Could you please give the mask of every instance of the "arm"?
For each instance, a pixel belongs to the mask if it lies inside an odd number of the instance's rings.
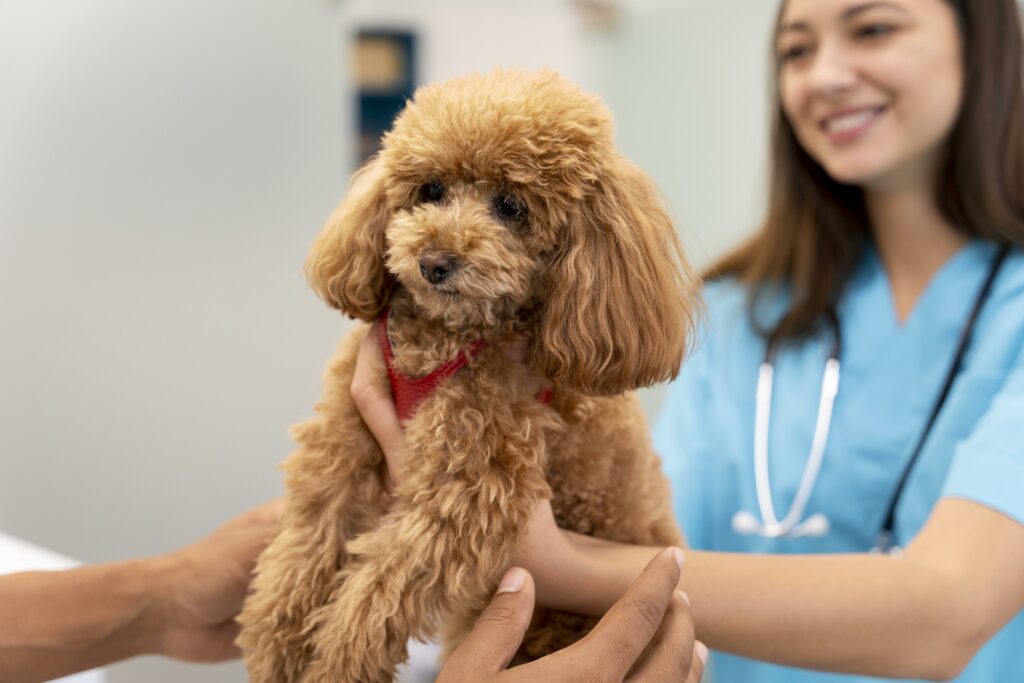
[[[160,584],[158,569],[152,561],[141,560],[87,567],[61,572],[29,572],[0,577],[0,681],[42,681],[145,653],[157,651],[158,625],[155,595]]]
[[[772,556],[690,553],[683,584],[692,597],[699,636],[712,647],[742,655],[802,667],[889,676],[908,676],[941,679],[953,677],[968,664],[981,647],[1024,607],[1024,513],[1019,490],[1024,477],[1019,425],[1024,409],[1024,359],[1022,355],[968,438],[957,444],[940,499],[923,529],[898,559],[860,554],[824,556]],[[571,538],[559,542],[573,549],[563,557],[580,560],[583,574],[595,578],[595,592],[609,591],[593,609],[602,609],[636,572],[644,550],[580,544]],[[546,526],[539,538],[562,535]],[[549,587],[538,582],[542,602]]]
[[[692,597],[699,637],[715,649],[792,666],[879,676],[948,679],[960,673],[981,646],[1024,607],[1024,526],[992,509],[960,499],[941,500],[925,528],[900,558],[862,554],[809,556],[775,556],[690,552],[680,586]],[[541,517],[531,528],[533,547],[544,546],[547,552],[528,552],[520,561],[537,576],[539,602],[558,608],[599,615],[621,594],[658,549],[615,544],[552,529]]]
[[[239,656],[233,642],[238,630],[233,618],[240,608],[256,558],[275,531],[281,512],[281,501],[276,501],[236,518],[200,542],[166,556],[85,567],[59,572],[29,572],[0,577],[0,683],[43,681],[141,654],[160,654],[189,661],[219,661]]]

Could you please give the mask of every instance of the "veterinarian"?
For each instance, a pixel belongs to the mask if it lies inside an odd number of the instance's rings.
[[[239,657],[234,641],[239,629],[233,618],[238,614],[258,556],[275,533],[284,507],[282,498],[237,517],[201,541],[166,556],[91,566],[57,572],[27,572],[0,577],[0,683],[29,683],[48,680],[143,654],[157,654],[189,662],[216,662]],[[474,630],[447,660],[438,683],[521,683],[571,681],[587,670],[635,675],[631,680],[659,683],[699,683],[708,649],[694,642],[693,624],[684,598],[677,589],[682,557],[678,549],[661,551],[652,561],[626,594],[583,642],[528,665],[505,671],[526,630],[534,607],[534,581],[521,567],[509,570]],[[680,651],[697,655],[680,657]]]
[[[707,313],[699,344],[671,388],[654,437],[673,485],[677,514],[691,545],[680,585],[691,597],[698,636],[718,651],[711,668],[716,683],[788,683],[917,678],[994,683],[1024,680],[1024,185],[1024,105],[1020,11],[1013,0],[788,0],[781,5],[774,37],[776,99],[768,212],[760,232],[710,270],[705,289]],[[600,541],[560,531],[546,502],[537,507],[519,563],[532,571],[541,605],[599,615],[623,592],[656,550]],[[393,472],[401,472],[401,435],[385,399],[363,401]]]

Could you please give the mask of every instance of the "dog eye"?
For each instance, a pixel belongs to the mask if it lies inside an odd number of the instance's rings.
[[[519,221],[525,218],[527,212],[525,204],[513,195],[509,194],[499,194],[496,200],[496,208],[499,214],[504,218],[515,221]]]
[[[419,197],[422,202],[438,203],[443,200],[445,192],[444,186],[440,182],[432,181],[421,186],[419,192]]]

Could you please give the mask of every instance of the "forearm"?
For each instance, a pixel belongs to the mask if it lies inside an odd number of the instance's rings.
[[[681,586],[692,595],[699,635],[712,647],[749,657],[800,667],[877,676],[940,679],[954,674],[972,654],[956,618],[956,603],[962,592],[947,576],[906,558],[862,554],[846,555],[778,556],[689,552]]]
[[[84,567],[63,572],[30,572],[0,577],[0,683],[42,681],[156,650],[158,646],[155,601],[160,582],[159,562],[152,560],[135,560],[126,562]]]
[[[865,555],[781,556],[688,552],[680,587],[690,595],[699,638],[711,647],[752,658],[799,667],[891,677],[943,678],[952,674],[972,655],[956,617],[960,589],[945,575],[904,558]],[[563,571],[571,589],[544,588],[537,597],[545,605],[592,614],[601,614],[623,593],[658,549],[577,539],[570,543],[574,557],[566,561]]]

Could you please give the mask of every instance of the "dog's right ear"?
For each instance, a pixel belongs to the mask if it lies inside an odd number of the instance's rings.
[[[393,283],[392,277],[385,271],[383,257],[385,228],[388,215],[385,198],[385,186],[386,171],[379,157],[374,157],[354,175],[347,195],[331,216],[315,242],[306,262],[305,271],[310,285],[325,302],[352,317],[368,321],[376,319],[387,303]]]

